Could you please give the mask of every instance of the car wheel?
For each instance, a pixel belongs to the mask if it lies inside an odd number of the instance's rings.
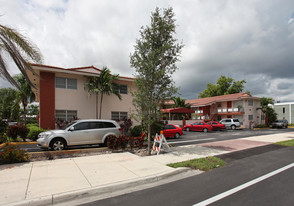
[[[187,132],[190,132],[190,128],[188,126],[186,129]]]
[[[180,138],[180,134],[178,133],[176,133],[174,137],[177,139]]]
[[[108,137],[106,137],[104,141],[105,142],[100,145],[103,147],[108,147]]]
[[[235,124],[234,126],[233,124],[231,127],[232,130],[235,130],[236,128]]]
[[[221,131],[221,128],[219,127],[218,126],[217,131]]]
[[[207,133],[205,132],[208,132],[208,130],[209,129],[205,128],[204,127],[203,132]]]
[[[50,144],[50,146],[51,150],[56,151],[60,151],[66,149],[66,143],[63,139],[59,138],[55,139],[53,139]]]

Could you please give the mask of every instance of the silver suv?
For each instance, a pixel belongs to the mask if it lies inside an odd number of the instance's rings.
[[[227,119],[222,119],[220,122],[220,123],[225,125],[227,129],[228,128],[232,128],[230,129],[235,130],[236,128],[241,126],[239,120],[236,118],[225,118]]]
[[[103,120],[91,119],[89,120],[79,120],[75,121],[68,125],[66,129],[62,130],[52,130],[40,133],[37,140],[38,146],[45,149],[57,150],[61,150],[65,149],[69,146],[78,145],[83,145],[98,144],[106,146],[107,142],[107,138],[111,135],[119,136],[121,129],[117,122],[110,120]]]

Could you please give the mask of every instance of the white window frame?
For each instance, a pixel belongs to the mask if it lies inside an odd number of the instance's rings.
[[[128,112],[114,111],[112,111],[111,114],[111,119],[113,120],[117,120],[122,121],[125,119],[123,118],[128,118]],[[115,117],[113,116],[118,116],[118,118],[113,118]],[[118,113],[116,114],[114,115],[114,113]]]
[[[77,89],[78,86],[77,79],[71,78],[59,77],[55,77],[55,88],[66,89],[78,90]],[[65,84],[63,85],[57,85],[57,79],[61,79],[65,80]],[[74,84],[73,85],[69,85],[69,82],[72,80],[74,80]]]
[[[57,119],[65,120],[66,121],[73,120],[73,116],[77,117],[78,113],[77,110],[55,110],[55,117]],[[61,117],[57,117],[56,113],[57,114],[58,113],[63,113],[64,111],[64,114],[65,118]],[[73,115],[69,116],[70,114],[71,113],[76,113],[76,115]]]

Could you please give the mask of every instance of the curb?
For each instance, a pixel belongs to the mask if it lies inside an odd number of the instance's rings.
[[[170,171],[163,172],[154,176],[150,176],[138,178],[131,180],[124,181],[116,183],[105,185],[93,187],[90,188],[56,194],[45,196],[38,198],[21,201],[13,203],[5,204],[8,206],[31,206],[52,205],[62,203],[78,198],[79,199],[83,198],[87,198],[108,193],[113,192],[119,191],[127,188],[155,182],[190,170],[190,168],[177,168]]]
[[[4,143],[0,144],[0,149],[4,148],[7,144],[8,143]]]

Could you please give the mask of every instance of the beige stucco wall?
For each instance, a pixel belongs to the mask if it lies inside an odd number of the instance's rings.
[[[77,114],[79,119],[85,119],[96,118],[96,94],[88,95],[88,91],[84,89],[84,83],[86,82],[86,78],[83,76],[71,74],[56,73],[56,76],[59,77],[72,78],[77,79],[77,90],[71,89],[65,89],[55,88],[55,106],[56,110],[77,110]],[[119,100],[115,95],[104,95],[103,98],[102,108],[102,112],[101,119],[111,119],[111,111],[122,112],[128,112],[129,117],[134,111],[134,107],[132,104],[132,99],[131,91],[135,89],[133,82],[120,80],[116,83],[128,85],[128,94],[121,94],[123,100]],[[100,94],[98,97],[98,114],[100,110]],[[138,124],[135,121],[134,124]]]

